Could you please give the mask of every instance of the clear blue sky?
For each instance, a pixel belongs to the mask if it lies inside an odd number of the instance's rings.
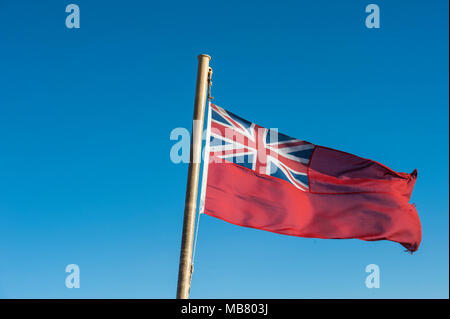
[[[176,127],[191,127],[198,53],[211,54],[214,71],[214,102],[251,121],[295,137],[376,160],[396,170],[410,172],[417,167],[419,174],[412,200],[417,206],[423,229],[423,242],[418,252],[410,256],[398,243],[308,239],[285,236],[236,226],[202,215],[191,294],[192,298],[448,298],[449,266],[449,214],[448,1],[170,1],[76,1],[81,10],[81,29],[65,28],[65,7],[70,1],[0,1],[0,298],[174,298],[176,289],[187,166],[170,162],[170,131]],[[381,29],[365,28],[365,6],[376,2],[381,9]],[[365,288],[365,266],[374,263],[381,269],[381,289]],[[80,289],[65,288],[65,266],[74,263],[81,267]]]

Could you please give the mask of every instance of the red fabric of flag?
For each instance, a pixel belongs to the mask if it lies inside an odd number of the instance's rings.
[[[396,172],[379,163],[343,152],[311,144],[284,136],[276,143],[269,142],[267,129],[262,132],[265,142],[260,142],[271,152],[265,151],[263,147],[252,149],[250,143],[234,143],[219,132],[211,135],[210,140],[222,141],[219,146],[211,146],[203,194],[202,210],[207,214],[237,225],[288,235],[313,238],[336,239],[355,238],[368,241],[388,240],[400,243],[411,252],[416,251],[421,243],[421,224],[415,207],[409,203],[410,198],[417,176],[416,170],[410,174]],[[209,129],[223,125],[237,132],[247,135],[248,139],[258,139],[255,125],[231,113],[213,105],[210,110]],[[259,153],[264,151],[267,166],[277,166],[278,170],[256,170]],[[237,161],[239,157],[246,156],[251,165]],[[280,155],[276,158],[272,158],[274,150]],[[304,172],[298,163],[305,166]]]

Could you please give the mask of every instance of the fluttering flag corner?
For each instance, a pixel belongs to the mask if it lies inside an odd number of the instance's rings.
[[[417,169],[410,174],[397,172],[377,162],[287,136],[273,129],[268,129],[248,121],[214,104],[208,104],[208,122],[200,202],[200,212],[237,225],[288,235],[309,238],[336,239],[348,239],[353,238],[369,241],[387,240],[400,243],[410,252],[417,251],[421,241],[421,224],[415,205],[409,203],[417,175]]]

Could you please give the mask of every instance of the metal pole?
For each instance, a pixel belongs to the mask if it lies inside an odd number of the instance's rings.
[[[190,148],[190,161],[189,165],[185,205],[180,257],[177,293],[177,299],[187,299],[189,296],[192,267],[192,248],[194,236],[195,222],[195,218],[201,158],[202,137],[206,98],[207,98],[208,76],[210,56],[202,54],[198,56],[198,65],[196,89],[192,130],[192,136]]]

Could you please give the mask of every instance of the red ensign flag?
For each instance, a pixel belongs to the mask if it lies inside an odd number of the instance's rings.
[[[396,172],[379,163],[343,152],[316,145],[284,135],[273,129],[267,129],[245,120],[230,112],[211,104],[209,108],[207,138],[201,196],[200,211],[234,224],[293,236],[336,239],[355,238],[368,241],[387,240],[398,242],[412,252],[418,249],[421,239],[421,225],[416,209],[409,202],[417,174],[416,170],[410,174]]]

